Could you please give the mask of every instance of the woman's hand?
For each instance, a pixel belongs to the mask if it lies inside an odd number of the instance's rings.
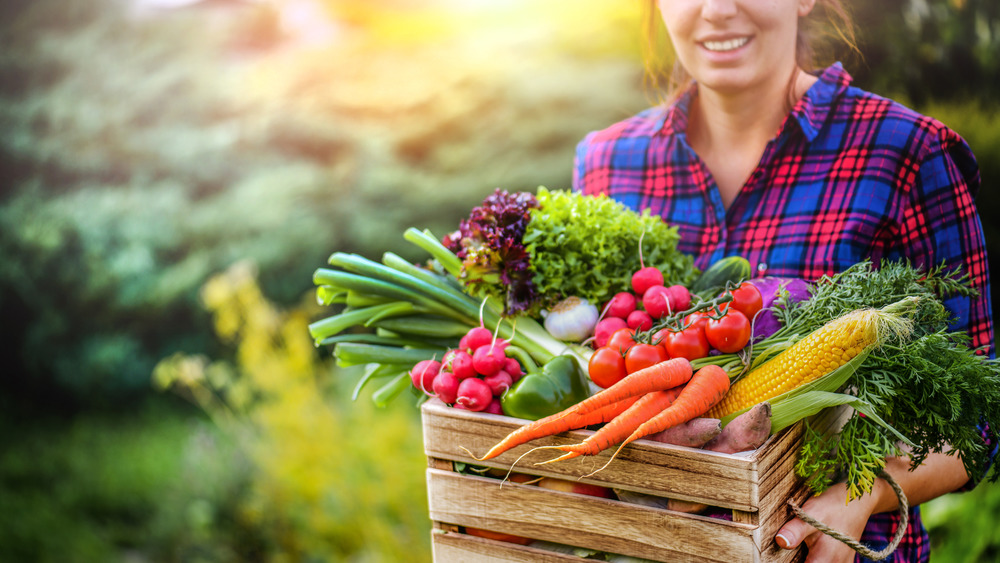
[[[835,530],[857,539],[861,537],[867,523],[877,504],[875,494],[869,494],[845,504],[846,494],[846,486],[841,483],[831,487],[820,495],[808,499],[802,506],[805,513]],[[855,555],[854,550],[840,541],[816,529],[798,518],[793,518],[781,528],[775,538],[780,548],[792,549],[803,543],[809,548],[806,563],[853,563]]]
[[[833,529],[859,540],[871,515],[875,513],[897,510],[899,505],[897,496],[891,485],[882,478],[875,480],[871,493],[845,504],[847,496],[845,483],[833,485],[823,493],[806,501],[802,507],[805,513]],[[915,469],[911,468],[908,459],[896,457],[888,458],[885,469],[902,488],[910,506],[915,506],[957,489],[964,485],[968,480],[961,458],[955,455],[934,453],[927,456],[923,463]],[[806,563],[849,563],[853,561],[855,553],[850,547],[816,529],[797,518],[793,518],[780,529],[774,538],[780,547],[792,549],[803,543],[809,548]]]

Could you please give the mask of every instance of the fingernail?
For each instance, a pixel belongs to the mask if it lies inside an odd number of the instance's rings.
[[[776,535],[775,540],[778,546],[783,549],[790,549],[790,543],[788,539],[780,533]]]

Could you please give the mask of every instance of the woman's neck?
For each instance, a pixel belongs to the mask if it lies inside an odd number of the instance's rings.
[[[692,102],[688,131],[689,142],[709,168],[720,190],[724,204],[727,208],[759,162],[768,143],[776,134],[787,115],[790,101],[798,100],[817,78],[796,69],[792,84],[784,81],[777,81],[767,87],[733,93],[715,91],[699,86],[698,94]]]

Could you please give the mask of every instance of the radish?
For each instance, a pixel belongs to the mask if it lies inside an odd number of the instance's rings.
[[[490,388],[482,379],[475,377],[471,377],[461,381],[458,387],[458,395],[456,403],[472,411],[481,411],[487,408],[493,399],[493,394]]]
[[[690,306],[692,300],[690,291],[685,286],[678,284],[667,287],[670,297],[670,304],[672,312],[675,312],[687,310]]]
[[[454,404],[457,398],[460,381],[458,377],[453,373],[448,371],[441,371],[434,380],[432,385],[432,389],[435,395],[442,401],[449,404]]]
[[[637,296],[641,298],[649,288],[659,285],[662,286],[664,282],[663,274],[659,269],[653,266],[645,267],[642,251],[642,240],[645,234],[645,229],[640,235],[638,243],[638,247],[640,265],[640,269],[633,274],[631,280],[632,289]]]
[[[483,326],[471,328],[462,338],[459,345],[460,349],[469,351],[473,351],[477,349],[481,346],[490,344],[493,340],[493,334]]]
[[[485,376],[495,375],[504,365],[507,358],[503,350],[498,346],[488,344],[476,348],[472,357],[472,365],[474,370],[479,374]]]
[[[629,314],[626,320],[628,327],[635,330],[644,331],[648,330],[652,328],[653,322],[651,317],[647,312],[640,310],[636,310]]]
[[[596,323],[594,335],[594,344],[596,348],[603,347],[613,333],[620,329],[629,327],[624,319],[617,317],[607,317]]]
[[[670,293],[668,289],[661,285],[656,285],[649,288],[643,296],[643,305],[646,311],[651,317],[659,319],[671,313]]]
[[[459,351],[456,349],[448,349],[444,354],[441,361],[441,369],[443,370],[452,371],[452,365],[455,354]]]
[[[501,401],[497,398],[494,398],[483,412],[494,414],[502,415],[503,414]]]
[[[498,397],[500,396],[513,385],[513,378],[509,373],[503,370],[501,370],[495,373],[495,374],[483,377],[483,381],[489,386],[492,392],[493,396]]]
[[[504,362],[503,371],[506,371],[512,378],[512,382],[517,382],[521,377],[523,373],[521,366],[515,358],[509,357]]]
[[[631,279],[632,289],[637,296],[644,297],[645,292],[649,289],[656,286],[662,286],[664,282],[664,278],[662,272],[656,267],[651,266],[644,267],[634,273]]]
[[[473,365],[473,358],[467,351],[459,350],[453,355],[451,364],[452,372],[460,379],[464,379],[474,377],[477,375]]]
[[[637,302],[635,295],[629,292],[619,292],[611,298],[605,307],[605,316],[627,319],[630,313],[636,310]]]
[[[430,395],[432,388],[432,384],[441,369],[441,363],[434,360],[424,360],[417,363],[410,371],[411,381],[416,388]]]

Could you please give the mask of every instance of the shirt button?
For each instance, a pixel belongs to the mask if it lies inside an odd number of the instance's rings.
[[[766,271],[768,267],[766,263],[759,263],[757,267],[758,273],[762,274]]]

